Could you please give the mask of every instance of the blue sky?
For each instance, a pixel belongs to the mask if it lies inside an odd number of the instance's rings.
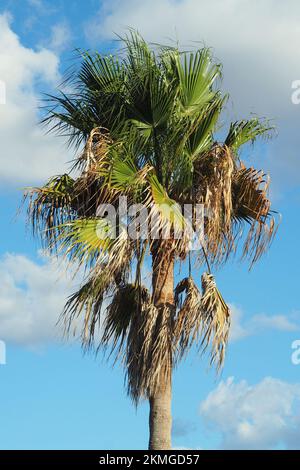
[[[0,339],[7,345],[7,364],[0,367],[0,447],[4,449],[121,449],[144,448],[147,444],[147,403],[135,409],[125,394],[123,370],[90,355],[83,356],[78,344],[62,342],[54,325],[66,298],[78,281],[64,274],[61,266],[41,253],[38,245],[25,230],[23,214],[15,221],[15,213],[21,199],[21,188],[42,182],[49,176],[61,172],[72,155],[58,138],[45,136],[37,124],[41,92],[51,92],[60,81],[64,70],[70,65],[75,47],[108,51],[114,47],[113,32],[122,33],[127,25],[136,27],[151,41],[162,41],[177,37],[184,45],[196,40],[212,46],[216,57],[224,63],[224,88],[229,91],[232,99],[225,118],[248,117],[252,111],[274,119],[279,135],[271,142],[246,151],[247,160],[270,171],[273,183],[271,192],[275,207],[282,215],[282,223],[271,249],[249,273],[246,263],[231,262],[216,274],[218,283],[233,312],[233,329],[225,366],[220,378],[208,369],[207,361],[193,352],[175,373],[173,396],[173,446],[192,448],[300,448],[300,367],[291,363],[292,341],[300,339],[299,264],[299,146],[300,107],[291,102],[291,83],[300,78],[299,35],[297,24],[300,14],[300,2],[289,0],[280,6],[275,0],[260,2],[245,0],[193,0],[97,1],[0,0],[0,79],[6,83],[6,105],[0,105],[0,209],[2,228],[0,235]]]

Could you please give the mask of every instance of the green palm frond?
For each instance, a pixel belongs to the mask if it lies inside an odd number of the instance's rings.
[[[68,95],[64,92],[61,89],[56,96],[52,95],[46,95],[45,106],[47,113],[45,117],[41,121],[49,131],[68,138],[69,145],[74,144],[76,149],[79,149],[88,137],[91,131],[95,126],[95,122],[97,122],[94,112],[88,104],[80,96]]]
[[[193,130],[189,136],[187,143],[188,149],[193,159],[207,151],[212,144],[213,140],[213,133],[217,124],[220,114],[223,108],[226,97],[224,98],[217,96],[208,106],[208,110],[202,114],[196,121],[192,123]]]
[[[112,189],[117,191],[120,193],[127,194],[133,192],[135,193],[138,189],[143,190],[144,187],[145,189],[147,176],[152,170],[152,167],[147,164],[142,168],[138,169],[131,157],[127,153],[124,155],[119,155],[116,151],[113,155],[112,166],[111,164],[110,183]]]
[[[259,118],[253,118],[249,120],[238,121],[231,123],[230,127],[229,132],[225,140],[225,145],[231,148],[235,151],[238,151],[240,147],[249,142],[253,142],[259,137],[270,137],[271,133],[274,131],[274,127],[267,121],[260,120]]]
[[[60,248],[66,255],[83,263],[90,263],[97,259],[98,256],[103,256],[103,253],[106,253],[112,244],[112,236],[113,238],[112,228],[108,220],[99,218],[91,218],[89,219],[77,219],[67,223],[59,227],[61,232],[59,236]]]
[[[88,265],[98,265],[110,263],[112,271],[114,267],[121,263],[131,255],[132,247],[126,230],[120,226],[118,234],[115,227],[109,219],[97,217],[88,219],[77,219],[61,226],[60,227],[61,232],[58,238],[59,248],[60,252],[65,254],[70,260],[75,260],[81,264]]]
[[[152,114],[152,120],[154,128],[164,128],[165,126],[171,118],[174,107],[175,96],[176,94],[176,89],[170,86],[166,81],[164,76],[158,77],[153,76],[150,86],[150,91]]]
[[[144,70],[145,71],[149,68],[153,68],[156,64],[156,60],[154,52],[148,44],[144,39],[138,32],[133,29],[130,29],[128,34],[122,37],[120,36],[119,38],[125,47],[124,53],[124,62],[127,66],[132,72],[139,73]]]
[[[160,183],[157,178],[155,174],[152,174],[147,177],[150,184],[151,193],[147,199],[146,205],[151,208],[151,218],[153,215],[153,218],[158,215],[161,230],[168,225],[176,231],[182,232],[186,226],[186,222],[183,215],[180,207],[178,203],[171,198],[170,198],[165,189]]]
[[[119,58],[111,55],[107,56],[103,56],[97,53],[93,56],[88,51],[81,54],[83,59],[81,68],[78,74],[78,78],[82,87],[84,84],[84,89],[95,93],[95,97],[101,93],[109,95],[114,94],[122,96],[122,90],[126,86],[124,81],[126,77],[125,69],[123,63],[119,61]],[[121,106],[124,103],[120,102]]]
[[[179,91],[180,101],[184,111],[187,114],[193,114],[202,109],[214,98],[215,94],[212,87],[215,82],[221,75],[221,69],[219,65],[213,63],[210,50],[205,48],[195,53],[184,54],[182,59],[180,56],[176,56],[176,71],[178,75],[179,83]]]

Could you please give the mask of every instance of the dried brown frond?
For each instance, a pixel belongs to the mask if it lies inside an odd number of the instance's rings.
[[[104,309],[103,304],[104,299],[108,299],[119,287],[127,282],[128,275],[132,258],[132,248],[128,239],[124,237],[118,237],[111,246],[109,253],[100,255],[97,263],[91,273],[90,278],[80,289],[71,296],[66,304],[60,320],[64,325],[65,334],[69,334],[74,325],[80,321],[81,335],[82,345],[86,348],[92,347],[94,343],[96,327],[100,325],[101,315]]]
[[[271,205],[268,195],[269,180],[263,172],[252,168],[247,168],[242,164],[237,168],[236,158],[228,147],[215,145],[212,150],[195,162],[194,188],[195,202],[203,204],[205,210],[204,231],[206,250],[211,260],[216,263],[225,261],[230,254],[235,252],[237,245],[236,241],[241,235],[241,223],[247,221],[250,225],[243,251],[243,256],[249,256],[254,263],[258,259],[270,244],[276,232],[275,227],[275,220],[272,216]]]
[[[49,247],[58,234],[59,230],[59,226],[74,219],[76,211],[76,203],[73,198],[74,180],[67,174],[54,177],[49,180],[45,186],[41,187],[28,188],[24,195],[23,202],[28,200],[27,215],[27,222],[32,226],[33,235],[40,237],[43,243]]]
[[[98,170],[97,164],[84,173],[75,181],[74,188],[74,195],[77,205],[77,212],[80,217],[94,217],[98,214],[99,205],[108,203],[115,205],[117,201],[117,194],[109,188],[107,183]]]
[[[232,226],[232,176],[235,166],[234,157],[231,151],[228,147],[224,146],[215,145],[212,150],[195,162],[194,181],[194,188],[195,202],[199,204],[203,204],[205,209],[205,238],[208,253],[215,262],[221,262],[227,257],[233,247]]]
[[[104,272],[103,276],[95,278],[93,277],[89,280],[76,292],[70,296],[61,315],[59,321],[64,325],[64,333],[67,337],[71,332],[71,330],[74,337],[79,329],[82,343],[85,348],[92,345],[95,334],[96,327],[100,325],[100,320],[104,296],[108,294],[110,280]]]
[[[201,294],[191,277],[182,279],[175,289],[175,302],[176,310],[178,311],[174,320],[174,337],[173,335],[175,351],[177,350],[178,355],[178,359],[181,359],[185,353],[189,350],[201,331],[202,318],[201,301]]]
[[[233,176],[233,205],[234,217],[237,222],[246,221],[251,225],[244,246],[243,255],[252,258],[252,263],[258,259],[268,247],[276,233],[275,220],[272,214],[271,207],[271,203],[268,197],[269,178],[261,171],[251,168],[246,168],[242,165],[239,169],[236,170]]]
[[[75,166],[81,168],[81,174],[74,186],[74,190],[78,203],[78,211],[81,216],[95,216],[98,207],[100,203],[115,203],[116,195],[108,187],[107,177],[111,164],[109,153],[112,143],[110,138],[106,129],[97,127],[92,130],[81,155],[76,161]]]
[[[134,284],[128,284],[119,288],[107,310],[102,341],[105,347],[109,345],[116,354],[116,359],[120,358],[126,370],[128,393],[136,404],[142,398],[146,398],[154,394],[161,380],[170,376],[172,359],[172,341],[171,316],[170,311],[167,307],[159,309],[153,305],[149,291],[145,287]]]
[[[228,339],[230,324],[230,311],[218,289],[214,278],[212,274],[203,273],[202,278],[202,289],[203,293],[202,298],[202,321],[203,319],[202,330],[203,338],[201,344],[204,352],[210,344],[211,346],[211,364],[216,363],[218,369],[220,369],[223,363]]]
[[[110,304],[107,309],[104,325],[104,329],[102,339],[102,344],[106,346],[110,345],[111,349],[111,355],[115,350],[116,352],[117,359],[124,348],[124,344],[127,339],[128,331],[131,322],[136,315],[138,309],[141,309],[145,303],[149,302],[150,295],[147,290],[147,289],[142,286],[140,288],[134,284],[125,284],[118,288]]]
[[[90,133],[85,145],[82,153],[75,163],[74,168],[79,168],[84,171],[89,171],[96,164],[105,159],[109,150],[109,147],[112,142],[108,134],[107,129],[100,127],[95,127]]]
[[[128,392],[136,404],[142,398],[148,398],[155,394],[161,383],[166,383],[170,379],[172,367],[172,312],[170,308],[166,306],[157,309],[151,302],[149,297],[149,301],[142,304],[141,310],[136,315],[130,325],[128,336],[126,354],[126,368],[128,387]]]

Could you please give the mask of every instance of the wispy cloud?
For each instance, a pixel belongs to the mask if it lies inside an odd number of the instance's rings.
[[[248,319],[244,319],[242,310],[233,304],[231,304],[230,307],[232,315],[232,322],[230,334],[230,340],[235,341],[267,331],[275,330],[285,332],[291,332],[300,331],[300,323],[294,320],[294,315],[287,315],[279,314],[275,315],[257,314]]]
[[[51,31],[51,35],[50,40],[48,44],[49,49],[54,51],[56,52],[60,52],[70,47],[70,43],[72,38],[72,35],[71,30],[69,26],[66,22],[61,22],[52,26]]]

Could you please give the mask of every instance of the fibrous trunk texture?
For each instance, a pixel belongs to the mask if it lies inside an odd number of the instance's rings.
[[[149,428],[150,432],[149,445],[149,450],[164,450],[171,449],[171,429],[172,425],[171,408],[172,365],[172,355],[171,348],[166,350],[167,366],[167,374],[165,366],[162,371],[165,371],[161,374],[159,384],[154,394],[149,397],[150,412],[149,419]],[[171,341],[172,315],[174,307],[174,254],[172,241],[167,240],[158,241],[153,247],[152,252],[152,261],[153,275],[152,279],[153,289],[153,301],[155,305],[166,317],[166,321],[170,326],[170,339]]]

